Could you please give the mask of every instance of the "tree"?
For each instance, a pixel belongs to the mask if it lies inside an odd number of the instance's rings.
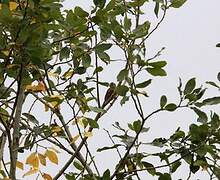
[[[200,169],[207,171],[211,178],[220,178],[219,159],[220,121],[219,116],[215,111],[208,112],[207,106],[220,104],[220,96],[208,97],[203,96],[208,89],[196,84],[196,78],[192,78],[183,84],[180,78],[178,89],[179,95],[179,102],[169,102],[165,94],[158,98],[160,102],[157,109],[147,115],[142,103],[148,103],[148,95],[145,90],[149,87],[156,77],[166,76],[165,67],[167,63],[158,59],[164,48],[158,51],[155,56],[149,58],[146,49],[146,41],[159,27],[165,18],[168,10],[174,8],[180,8],[187,0],[152,0],[134,0],[130,1],[122,0],[93,0],[93,7],[91,11],[87,11],[78,6],[71,10],[61,11],[61,0],[21,0],[11,1],[5,0],[0,5],[0,116],[1,141],[0,146],[1,175],[3,180],[10,179],[14,180],[20,176],[16,170],[28,166],[30,170],[23,172],[23,177],[36,174],[47,180],[54,179],[83,179],[87,180],[92,179],[141,179],[139,172],[147,173],[161,180],[168,180],[183,163],[189,167],[189,177]],[[103,174],[98,168],[87,140],[100,131],[100,121],[116,104],[120,103],[122,107],[132,101],[131,109],[136,111],[138,117],[125,127],[119,121],[112,125],[117,131],[112,132],[106,131],[113,145],[97,148],[98,152],[109,151],[110,156],[113,150],[118,153],[119,157],[114,169],[106,169]],[[198,118],[198,122],[189,125],[189,133],[178,128],[169,138],[162,137],[154,139],[148,144],[139,136],[148,132],[146,122],[152,117],[161,112],[174,112],[179,109],[191,109]],[[153,25],[148,21],[141,19],[144,15],[144,6],[149,3],[155,3],[154,13],[158,19],[158,24]],[[122,68],[114,75],[114,80],[104,80],[102,73],[116,63]],[[47,172],[47,168],[53,165],[48,163],[58,164],[54,178]],[[142,148],[150,145],[158,147],[158,151],[151,154]],[[121,54],[121,59],[112,59],[112,48],[119,50]],[[219,82],[206,82],[213,87],[220,89]],[[67,157],[65,164],[59,164],[59,157]],[[149,158],[159,158],[161,164],[156,164]],[[73,172],[67,169],[71,166],[75,166]]]

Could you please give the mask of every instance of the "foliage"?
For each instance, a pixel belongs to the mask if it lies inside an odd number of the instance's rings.
[[[62,5],[60,0],[17,0],[13,1],[5,0],[0,3],[0,126],[1,133],[0,146],[0,160],[2,164],[0,173],[3,179],[16,179],[19,173],[15,169],[22,170],[23,177],[38,174],[45,180],[58,179],[64,174],[67,180],[82,179],[88,180],[93,179],[107,180],[114,179],[133,179],[133,175],[140,180],[139,172],[144,172],[161,180],[170,180],[172,176],[184,163],[188,165],[190,174],[202,169],[208,172],[211,178],[220,178],[219,159],[220,123],[219,115],[213,111],[208,113],[203,109],[208,106],[220,104],[220,96],[204,98],[207,89],[197,84],[196,78],[192,78],[185,83],[180,80],[178,88],[179,96],[179,102],[170,102],[164,94],[158,101],[158,109],[146,115],[143,104],[148,102],[147,88],[151,85],[156,77],[162,78],[167,75],[165,68],[168,63],[158,58],[164,49],[163,47],[153,58],[148,58],[146,51],[146,41],[155,31],[163,21],[169,9],[180,8],[187,0],[109,0],[93,0],[93,8],[89,11],[77,6],[70,10],[61,10]],[[107,129],[106,131],[113,145],[97,148],[98,152],[117,150],[120,157],[114,169],[106,170],[101,174],[97,168],[95,160],[87,142],[87,138],[93,138],[93,133],[100,133],[100,120],[115,104],[120,103],[122,107],[129,102],[133,102],[133,108],[139,116],[124,128],[118,121],[112,126],[117,129],[118,134],[111,135]],[[148,119],[161,112],[174,112],[180,109],[190,109],[197,117],[198,122],[189,125],[189,133],[178,128],[169,138],[162,137],[154,139],[149,143],[141,142],[140,135],[148,132],[149,128],[145,127]],[[115,83],[103,81],[102,73],[114,63],[120,64],[121,69],[114,75]],[[147,3],[155,4],[154,12],[159,22],[154,26],[149,20],[141,21]],[[113,59],[111,53],[115,48],[121,51],[123,57],[118,61]],[[51,166],[57,169],[54,177],[43,170],[43,166]],[[143,150],[145,146],[158,146],[159,151],[151,154]],[[60,159],[63,154],[70,157],[64,164],[60,164]],[[219,82],[208,81],[207,84],[220,89]],[[161,164],[152,163],[151,158],[160,159]],[[70,166],[74,167],[73,172],[66,171]],[[103,97],[103,90],[107,92]],[[150,77],[144,79],[139,77]],[[30,167],[27,171],[25,167]]]

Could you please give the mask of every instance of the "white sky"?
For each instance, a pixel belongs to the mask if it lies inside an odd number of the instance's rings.
[[[168,76],[164,78],[156,78],[148,92],[151,97],[145,101],[143,99],[144,107],[147,113],[159,106],[159,99],[161,95],[166,94],[169,100],[175,102],[178,96],[176,88],[178,84],[178,77],[181,77],[184,82],[192,77],[196,77],[200,83],[210,80],[216,80],[216,76],[220,69],[220,48],[215,47],[216,43],[220,42],[220,20],[219,22],[220,13],[219,9],[220,5],[220,0],[215,0],[207,1],[195,0],[191,1],[189,0],[181,9],[170,9],[165,20],[158,30],[155,32],[147,42],[147,48],[150,56],[155,54],[161,47],[166,47],[166,49],[158,60],[166,60],[168,63],[167,68]],[[150,132],[143,137],[145,141],[150,141],[154,137],[164,136],[167,137],[180,126],[187,130],[189,124],[195,122],[195,118],[190,111],[179,111],[174,113],[164,113],[154,117],[148,122],[147,126],[151,128]],[[132,104],[127,104],[121,108],[119,105],[112,109],[109,114],[102,118],[101,127],[112,130],[111,124],[116,121],[119,121],[125,124],[129,121],[134,121],[137,117],[135,111],[132,112]],[[96,159],[100,169],[104,170],[108,168],[112,169],[117,157],[111,150],[101,154],[97,153]],[[90,140],[91,147],[94,151],[102,146],[111,145],[106,133],[101,130],[94,138]],[[64,4],[66,8],[70,9],[76,5],[88,8],[90,5],[87,0],[66,0]],[[173,179],[183,178],[184,180],[187,175],[187,169],[178,170]],[[207,178],[201,170],[197,176],[201,180],[206,180]],[[106,74],[107,77],[112,76],[110,69]],[[51,168],[52,174],[55,173],[53,168],[57,168],[52,165]],[[154,180],[158,178],[143,177]],[[66,162],[63,157],[60,162]],[[210,95],[217,92],[211,91]],[[197,179],[194,176],[192,180]],[[30,177],[25,178],[29,179]]]

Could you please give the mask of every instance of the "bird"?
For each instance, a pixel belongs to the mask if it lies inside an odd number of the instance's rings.
[[[116,91],[116,84],[114,83],[110,83],[109,88],[106,92],[104,99],[104,101],[102,105],[102,109],[103,108],[107,105],[117,96]]]

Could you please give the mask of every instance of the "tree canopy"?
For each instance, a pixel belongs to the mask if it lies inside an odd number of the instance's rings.
[[[220,119],[218,113],[211,108],[220,104],[220,95],[207,96],[206,92],[213,88],[220,90],[220,73],[215,81],[208,80],[205,85],[198,84],[195,77],[183,81],[180,77],[177,89],[178,95],[178,102],[171,102],[165,94],[158,94],[158,102],[155,102],[157,108],[148,114],[143,105],[148,103],[148,89],[156,78],[162,78],[167,75],[166,69],[167,61],[159,59],[164,50],[162,46],[153,57],[149,57],[147,41],[152,34],[160,27],[170,9],[178,9],[185,4],[187,0],[98,0],[88,1],[91,5],[91,9],[87,10],[79,6],[69,10],[62,8],[62,0],[3,0],[0,4],[0,129],[1,133],[0,142],[0,171],[1,179],[8,180],[33,177],[48,180],[64,179],[71,180],[79,179],[83,180],[138,179],[143,179],[146,174],[161,180],[171,180],[174,173],[184,165],[188,167],[188,179],[199,170],[205,170],[211,179],[220,179],[219,149],[220,133]],[[177,126],[176,131],[166,137],[159,137],[148,142],[144,141],[150,128],[146,126],[148,120],[162,112],[167,113],[176,113],[179,109],[190,110],[195,114],[197,121],[189,125],[189,131],[185,131]],[[118,159],[113,163],[114,169],[105,169],[102,173],[91,149],[90,139],[95,138],[95,134],[99,134],[104,129],[112,145],[96,148],[97,153],[107,153],[110,158],[113,152],[118,154]],[[116,121],[112,126],[115,131],[109,131],[107,127],[100,126],[100,121],[104,120],[106,113],[111,115],[111,111],[118,103],[122,108],[128,104],[131,111],[136,112],[136,118],[126,124]],[[146,17],[146,11],[152,11],[157,19],[157,23],[151,23]],[[147,151],[148,146],[156,147],[154,153]],[[106,71],[112,74],[108,77],[103,76]],[[146,7],[147,4],[155,5],[153,9]],[[115,53],[120,55],[120,59],[115,59]],[[50,168],[54,169],[53,174],[48,173]],[[120,68],[115,69],[115,65]],[[215,46],[220,47],[219,43]]]

